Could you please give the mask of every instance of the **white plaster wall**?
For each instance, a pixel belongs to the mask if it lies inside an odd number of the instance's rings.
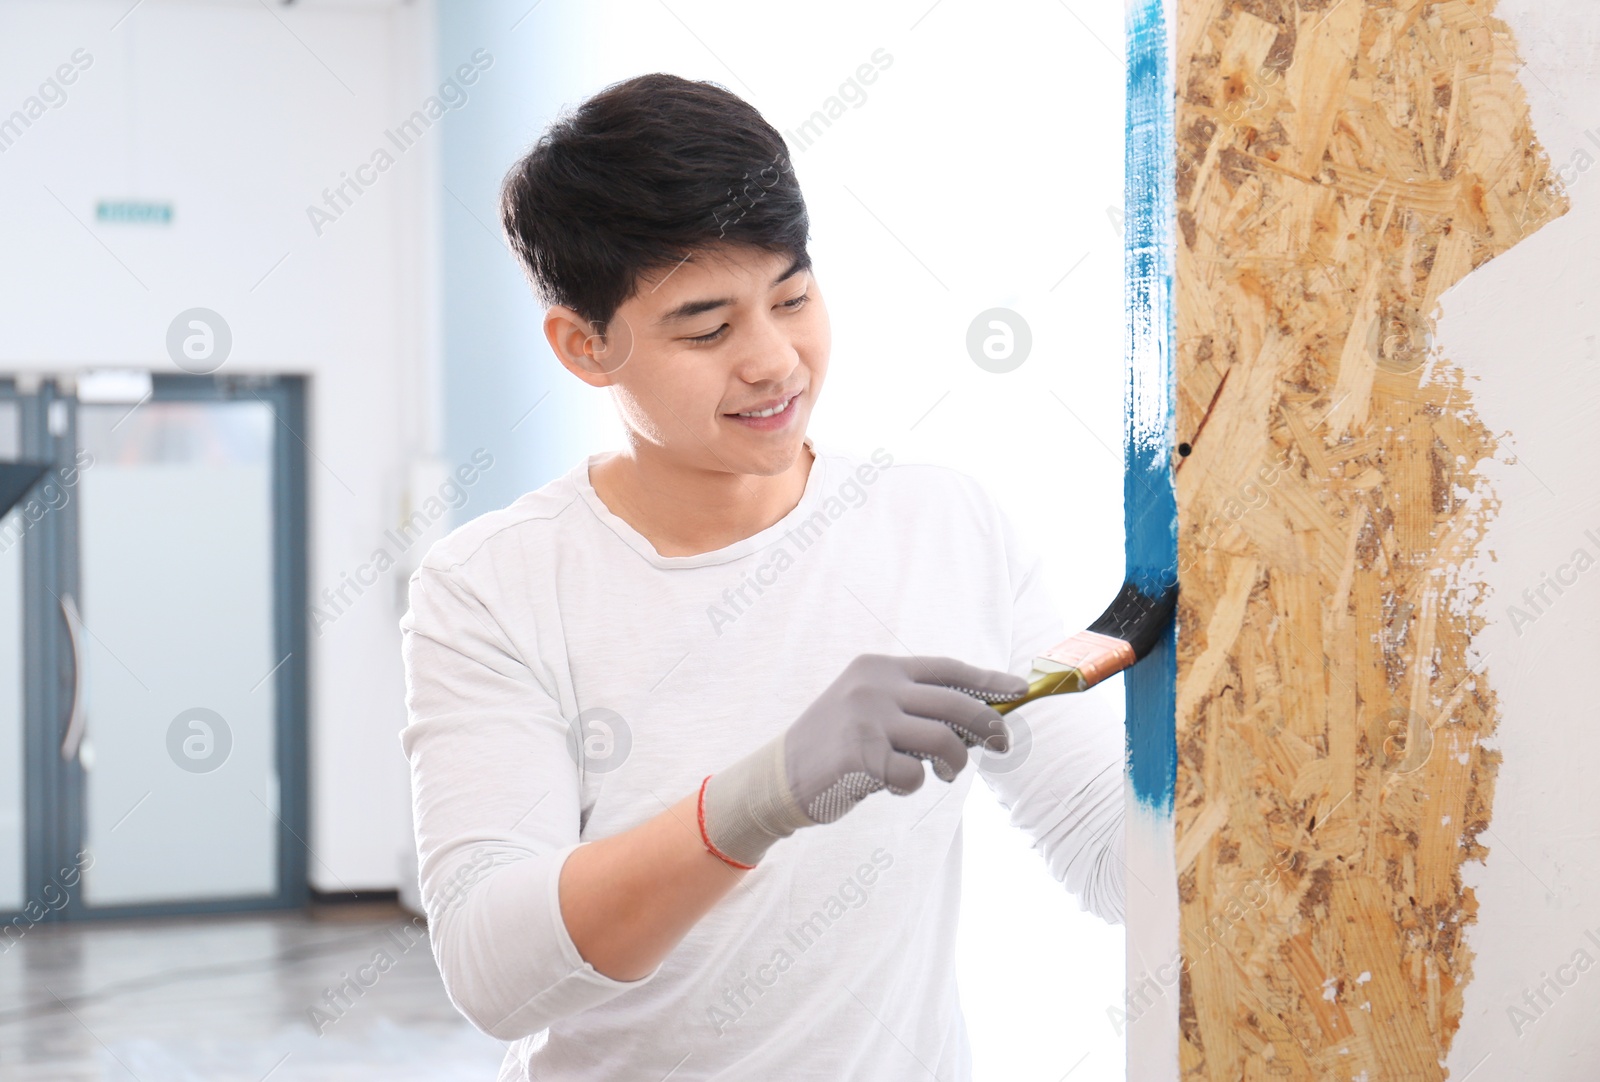
[[[1462,1024],[1448,1061],[1451,1079],[1593,1082],[1600,1071],[1600,817],[1600,718],[1594,679],[1600,660],[1600,485],[1593,443],[1600,435],[1600,25],[1600,5],[1572,0],[1502,0],[1497,11],[1514,29],[1526,67],[1521,74],[1539,139],[1566,180],[1573,210],[1476,271],[1444,297],[1436,347],[1469,373],[1478,410],[1491,431],[1504,436],[1501,461],[1489,467],[1502,505],[1484,540],[1485,557],[1468,575],[1488,584],[1487,627],[1473,643],[1499,697],[1502,716],[1492,745],[1502,752],[1484,863],[1463,868],[1482,908],[1466,939],[1476,956]],[[1521,595],[1563,567],[1574,584],[1547,593],[1536,614]],[[1562,981],[1546,1003],[1524,999],[1548,978]],[[1595,563],[1580,574],[1572,560],[1581,548]],[[1530,624],[1508,611],[1513,604],[1535,618]]]
[[[1127,798],[1126,957],[1126,994],[1121,1005],[1126,1043],[1127,1078],[1132,1082],[1174,1082],[1179,1076],[1179,1012],[1183,963],[1180,947],[1174,824],[1172,816],[1160,814],[1138,799],[1130,790]]]
[[[163,349],[166,326],[184,308],[211,307],[230,323],[235,346],[223,372],[308,375],[310,580],[313,595],[363,563],[398,519],[411,461],[435,446],[430,162],[439,132],[431,130],[319,237],[304,209],[370,155],[383,136],[433,92],[432,4],[321,0],[288,8],[242,0],[109,2],[0,2],[0,115],[8,115],[79,47],[94,57],[60,107],[49,110],[0,159],[0,372],[70,373],[87,366],[134,366],[175,373]],[[410,845],[406,765],[396,736],[404,721],[395,578],[391,573],[310,644],[311,883],[329,892],[396,886],[398,853]],[[177,213],[167,228],[94,225],[94,204],[100,198],[171,200]]]

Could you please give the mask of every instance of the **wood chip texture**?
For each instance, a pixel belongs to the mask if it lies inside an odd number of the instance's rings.
[[[1179,0],[1177,31],[1177,439],[1192,446],[1177,465],[1180,583],[1176,815],[1181,937],[1180,1064],[1185,1079],[1441,1080],[1472,965],[1463,937],[1476,905],[1461,876],[1463,861],[1511,860],[1479,838],[1488,823],[1498,755],[1483,744],[1495,726],[1494,665],[1472,655],[1482,589],[1461,575],[1498,504],[1478,471],[1499,449],[1474,410],[1470,381],[1431,345],[1440,294],[1569,207],[1529,121],[1514,38],[1490,0]]]

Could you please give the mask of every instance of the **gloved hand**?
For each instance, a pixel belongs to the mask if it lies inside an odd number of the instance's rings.
[[[784,733],[702,783],[699,809],[703,842],[730,863],[753,867],[772,844],[802,827],[834,822],[879,788],[902,796],[919,788],[924,779],[922,760],[930,760],[939,779],[952,782],[967,761],[967,750],[981,742],[1001,754],[1010,749],[1004,718],[987,704],[1019,698],[1029,689],[1025,678],[940,657],[900,657],[868,654],[857,657]]]

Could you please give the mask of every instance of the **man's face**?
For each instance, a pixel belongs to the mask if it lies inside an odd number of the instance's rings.
[[[790,468],[800,450],[810,413],[825,376],[831,343],[830,322],[811,271],[795,269],[793,257],[737,245],[695,252],[690,260],[647,277],[611,320],[598,361],[607,372],[623,417],[636,438],[651,444],[674,462],[691,468],[771,476]],[[774,408],[781,411],[765,418],[748,415]]]

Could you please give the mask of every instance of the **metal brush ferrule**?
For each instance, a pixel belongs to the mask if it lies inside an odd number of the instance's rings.
[[[1133,665],[1137,659],[1133,646],[1125,640],[1087,630],[1079,632],[1043,654],[1040,659],[1058,664],[1063,668],[1074,669],[1082,674],[1085,689]]]

